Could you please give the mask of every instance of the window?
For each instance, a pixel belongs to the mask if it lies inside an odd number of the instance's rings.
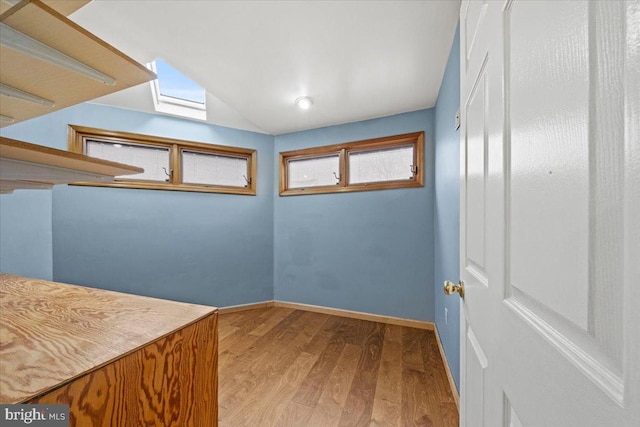
[[[381,138],[285,152],[280,153],[280,195],[295,195],[375,190],[410,187],[422,187],[424,183],[424,132],[413,133]]]
[[[156,111],[173,115],[202,120],[206,120],[206,94],[205,89],[181,73],[166,62],[158,58],[147,66],[157,74],[157,79],[150,82],[154,105]]]
[[[194,103],[193,107],[200,108],[205,105],[205,90],[195,82],[188,78],[164,61],[159,59],[154,62],[160,96],[167,102],[174,102],[178,103],[185,102]]]
[[[256,179],[256,150],[192,142],[159,137],[104,130],[69,125],[69,151],[75,152],[102,159],[142,167],[145,171],[140,174],[117,177],[112,183],[77,183],[83,185],[186,191],[255,195],[257,186]]]

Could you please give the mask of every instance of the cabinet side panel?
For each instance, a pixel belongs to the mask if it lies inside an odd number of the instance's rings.
[[[29,402],[41,404],[54,403],[70,405],[71,426],[120,426],[143,425],[186,426],[217,426],[217,312],[197,322],[179,330],[113,362],[76,379],[68,384]]]

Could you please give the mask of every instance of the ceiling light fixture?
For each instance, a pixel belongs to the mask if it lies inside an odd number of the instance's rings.
[[[70,71],[75,72],[110,86],[115,85],[116,80],[61,52],[45,44],[26,35],[3,23],[0,23],[0,44],[6,47],[41,60],[49,62],[53,64],[64,68]]]
[[[48,107],[52,107],[56,104],[52,101],[33,94],[32,94],[2,83],[0,83],[0,95],[14,98],[29,102],[39,104]]]
[[[295,104],[300,108],[304,110],[308,110],[311,106],[313,104],[313,100],[310,97],[306,96],[302,96],[304,97],[300,97],[295,100]]]

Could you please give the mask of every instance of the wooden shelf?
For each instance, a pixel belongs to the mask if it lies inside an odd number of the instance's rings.
[[[89,3],[92,0],[42,0],[43,3],[65,16],[68,16],[77,10]],[[5,13],[8,9],[12,7],[14,2],[6,0],[0,0],[0,13]]]
[[[90,100],[155,79],[156,74],[68,19],[61,13],[39,0],[24,0],[0,14],[0,22],[85,64],[115,79],[116,83],[112,86],[100,82],[62,67],[49,63],[4,46],[0,46],[0,82],[4,84],[54,102],[55,106],[49,107],[15,98],[3,96],[0,105],[0,114],[14,119],[13,123],[0,122],[0,127],[25,120]],[[51,6],[58,7],[67,2],[51,2]]]
[[[79,154],[28,143],[7,138],[0,137],[0,193],[10,193],[16,189],[50,188],[52,185],[82,181],[101,182],[112,182],[115,176],[142,173],[143,169],[136,167],[94,158]]]
[[[98,425],[121,426],[144,425],[215,426],[217,421],[217,308],[183,303],[4,274],[0,275],[0,403],[69,404],[73,425]]]

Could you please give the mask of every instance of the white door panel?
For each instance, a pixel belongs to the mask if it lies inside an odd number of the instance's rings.
[[[488,0],[479,0],[477,1],[465,2],[461,9],[461,24],[464,28],[465,37],[461,37],[461,42],[466,48],[464,49],[466,53],[463,57],[461,63],[461,67],[464,67],[465,72],[471,56],[474,52],[474,46],[487,9],[488,5]]]
[[[468,154],[465,167],[466,193],[465,210],[466,224],[466,256],[467,268],[477,275],[479,279],[486,283],[487,281],[485,269],[485,212],[486,208],[485,199],[487,135],[485,112],[487,97],[486,67],[483,65],[476,79],[473,89],[465,106],[467,120],[466,133],[466,150]]]
[[[484,421],[485,418],[483,412],[484,408],[485,386],[485,378],[488,365],[488,361],[472,329],[468,328],[465,337],[466,341],[465,345],[466,349],[465,356],[465,389],[467,393],[464,400],[465,408],[464,413],[468,421],[473,420],[473,425],[482,426],[486,425]]]
[[[505,14],[507,32],[504,65],[507,82],[505,107],[510,115],[511,141],[510,173],[505,178],[510,180],[510,206],[511,284],[586,330],[587,326],[589,215],[589,124],[588,5],[580,2],[558,2],[552,15],[547,13],[546,2],[514,2]]]
[[[515,0],[511,1],[466,1],[461,6],[461,276],[467,287],[461,313],[461,425],[548,426],[640,426],[640,271],[640,1],[537,1]]]

